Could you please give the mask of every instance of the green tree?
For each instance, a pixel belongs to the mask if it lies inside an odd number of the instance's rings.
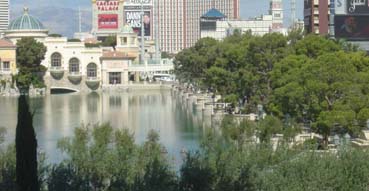
[[[235,79],[236,81],[236,76],[232,73],[231,72],[219,67],[214,66],[205,71],[205,78],[204,82],[209,86],[214,88],[219,93],[224,96],[231,94],[236,91],[236,84]]]
[[[333,52],[340,50],[342,50],[342,47],[334,41],[320,36],[318,35],[311,34],[306,36],[301,40],[296,43],[294,47],[297,55],[304,55],[309,57],[310,58],[316,58],[321,55],[326,53]]]
[[[135,182],[132,188],[133,188],[132,191],[159,191],[164,190],[173,191],[177,191],[177,182],[175,174],[171,171],[169,166],[165,162],[159,161],[161,159],[157,158],[155,158],[147,164],[145,169],[145,173],[143,177],[137,177]]]
[[[102,46],[111,47],[115,48],[117,44],[117,39],[115,38],[117,38],[114,34],[113,36],[109,36],[104,39],[102,43]]]
[[[37,42],[34,38],[29,37],[25,37],[17,41],[17,51],[16,49],[17,57],[17,61],[19,72],[16,78],[18,86],[27,88],[31,84],[37,87],[41,87],[44,86],[43,81],[43,75],[47,68],[41,65],[41,61],[44,60],[45,52],[46,54],[47,48],[41,42]]]
[[[75,168],[71,165],[67,165],[62,163],[62,164],[52,166],[48,174],[47,187],[49,191],[57,191],[76,190],[88,190],[89,188],[88,182],[78,175]]]
[[[189,153],[186,158],[182,167],[181,168],[180,173],[181,171],[181,177],[179,185],[180,185],[180,191],[209,191],[213,190],[213,183],[215,178],[215,174],[213,173],[212,169],[207,166],[202,160],[200,154],[198,153],[193,154]]]
[[[266,117],[258,122],[257,129],[258,137],[262,143],[269,142],[273,135],[284,132],[283,131],[283,125],[281,121],[276,117],[270,116],[266,116]]]
[[[16,177],[16,170],[15,149],[14,145],[10,145],[6,150],[1,150],[0,155],[0,188],[4,189],[5,190],[17,190]]]
[[[173,58],[173,56],[169,53],[164,51],[162,52],[161,53],[161,58],[165,59],[166,58]]]
[[[18,121],[16,131],[16,174],[17,190],[22,191],[36,191],[40,190],[38,175],[37,151],[37,142],[33,125],[33,117],[29,110],[29,107],[25,95],[21,95],[18,100]]]
[[[248,54],[247,55],[248,61],[252,66],[252,70],[254,74],[258,76],[255,83],[257,88],[258,89],[254,91],[256,96],[262,96],[264,101],[268,101],[267,100],[272,91],[272,82],[269,73],[274,69],[274,64],[278,62],[284,58],[288,54],[287,50],[287,38],[280,34],[275,33],[271,33],[260,37],[256,37],[250,42]]]
[[[297,26],[293,27],[289,30],[288,35],[288,40],[290,45],[295,45],[296,43],[304,38],[304,29],[302,27],[298,27]]]
[[[184,50],[177,54],[174,60],[175,73],[179,79],[183,80],[181,81],[196,83],[196,84],[201,83],[205,76],[204,76],[206,69],[210,68],[214,63],[217,56],[217,50],[216,52],[218,42],[214,39],[210,38],[203,38],[198,41],[193,47]]]

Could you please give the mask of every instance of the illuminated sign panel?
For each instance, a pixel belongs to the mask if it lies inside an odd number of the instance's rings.
[[[99,14],[98,17],[98,28],[101,29],[117,29],[118,27],[118,15],[116,14]]]
[[[141,18],[142,16],[141,11],[131,11],[126,10],[125,13],[126,24],[133,28],[133,29],[140,37],[141,33],[142,20]],[[144,11],[143,19],[144,27],[144,35],[146,36],[150,36],[151,34],[151,12],[149,11]]]
[[[347,13],[353,15],[369,15],[369,1],[367,0],[347,0]]]
[[[348,40],[365,41],[369,40],[369,16],[335,16],[335,32],[336,38],[343,38]]]

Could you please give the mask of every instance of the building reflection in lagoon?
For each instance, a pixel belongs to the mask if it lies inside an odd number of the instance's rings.
[[[57,141],[64,137],[73,136],[74,129],[79,126],[84,125],[92,127],[95,124],[109,122],[115,129],[127,128],[134,133],[135,139],[138,144],[144,142],[150,129],[156,130],[160,136],[160,141],[167,149],[169,154],[173,156],[179,165],[181,158],[180,151],[184,148],[191,150],[197,149],[203,132],[201,114],[193,115],[193,109],[186,107],[179,98],[170,91],[133,91],[128,93],[100,93],[78,94],[51,95],[44,97],[30,99],[31,109],[35,112],[34,119],[34,125],[37,136],[38,144],[41,150],[45,151],[50,162],[59,162],[63,157],[56,147]],[[0,125],[6,128],[8,133],[7,142],[14,141],[17,118],[17,98],[0,97]]]

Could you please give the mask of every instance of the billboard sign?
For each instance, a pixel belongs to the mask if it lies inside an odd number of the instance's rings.
[[[369,0],[347,0],[347,13],[353,15],[360,15],[365,14],[369,15]]]
[[[333,0],[334,8],[334,14],[339,15],[346,15],[347,13],[347,0],[337,0]],[[351,0],[348,0],[349,1]]]
[[[117,0],[108,0],[110,1],[104,0],[100,0],[102,1],[97,1],[96,4],[99,11],[118,11],[119,7],[119,1]]]
[[[360,41],[365,40],[369,40],[369,16],[337,16],[339,15],[335,16],[335,34],[336,38],[341,38],[349,40],[355,40]]]
[[[101,29],[118,29],[118,14],[99,14],[98,17],[98,28]]]
[[[126,10],[125,12],[125,16],[126,24],[133,28],[133,29],[140,37],[141,33],[142,19],[141,20],[142,15],[141,11]],[[144,35],[146,36],[150,36],[151,34],[151,11],[144,11],[143,17],[144,29]]]

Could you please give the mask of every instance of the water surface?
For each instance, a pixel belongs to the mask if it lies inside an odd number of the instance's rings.
[[[197,149],[203,132],[202,124],[198,119],[191,109],[187,109],[180,98],[170,91],[134,91],[127,93],[102,93],[49,95],[45,97],[30,99],[31,112],[34,112],[34,126],[40,150],[45,152],[50,163],[61,162],[63,156],[56,147],[57,141],[62,138],[72,136],[75,128],[82,125],[90,125],[101,123],[109,122],[113,128],[120,129],[127,128],[134,133],[136,143],[140,144],[144,142],[150,129],[156,130],[160,136],[160,141],[167,149],[171,157],[175,158],[175,163],[178,164],[181,160],[181,156],[180,152],[182,149],[193,150]],[[7,142],[13,142],[15,138],[15,131],[17,120],[17,98],[0,97],[0,126],[7,128]]]

